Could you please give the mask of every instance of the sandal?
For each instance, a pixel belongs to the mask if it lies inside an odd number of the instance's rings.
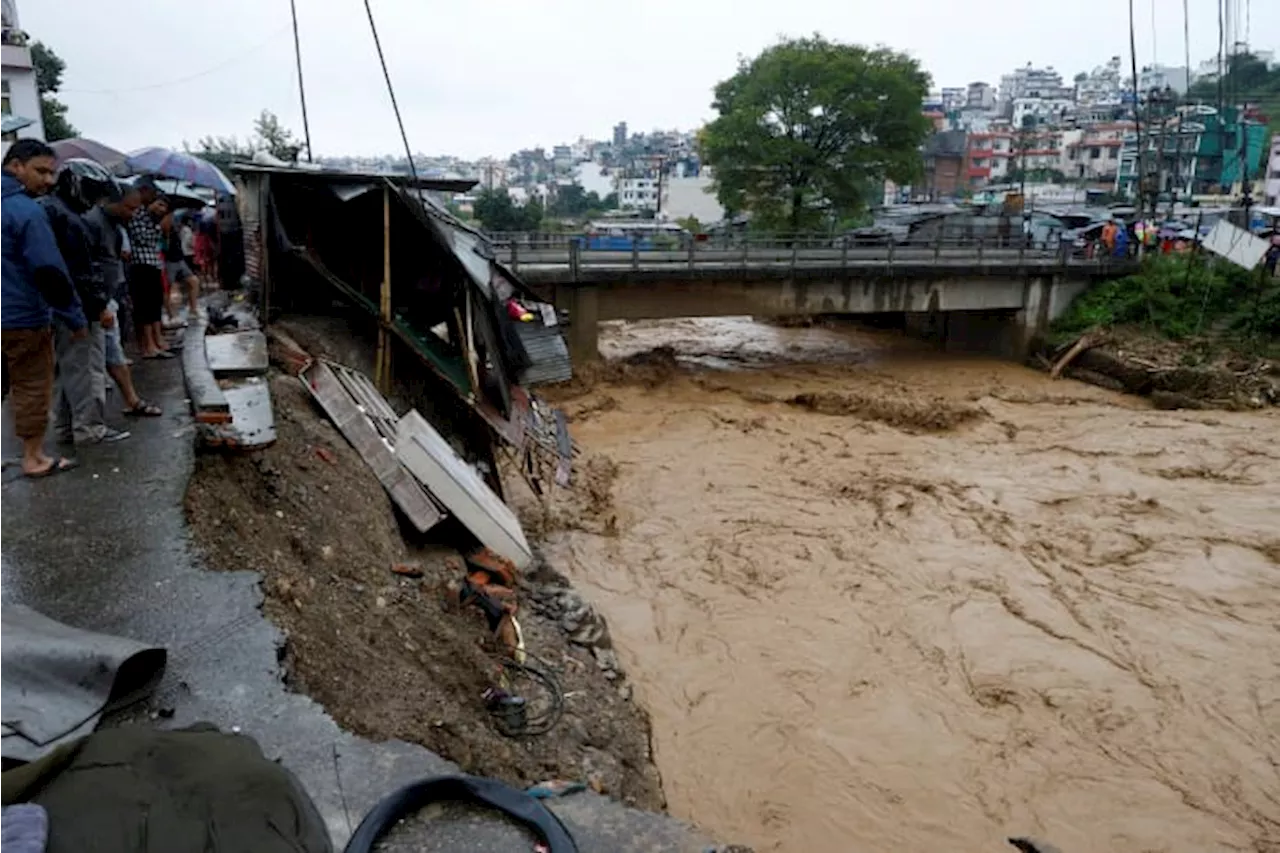
[[[152,354],[144,356],[145,359],[152,360],[156,360],[171,359],[175,357],[174,353],[167,350],[160,350]]]
[[[122,409],[122,413],[126,416],[135,417],[159,417],[164,414],[161,408],[148,402],[144,399],[140,398],[136,405]]]
[[[24,472],[23,476],[29,479],[37,479],[46,478],[61,473],[72,470],[80,465],[76,460],[60,457],[51,462],[50,466],[44,470],[33,472]]]

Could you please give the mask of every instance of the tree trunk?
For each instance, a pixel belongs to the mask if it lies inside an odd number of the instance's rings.
[[[789,242],[799,231],[801,210],[803,202],[803,190],[798,187],[793,189],[792,194],[790,217],[790,227]]]

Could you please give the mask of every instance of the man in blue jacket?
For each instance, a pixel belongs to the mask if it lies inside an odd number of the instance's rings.
[[[55,180],[55,158],[53,150],[40,140],[25,139],[14,142],[4,156],[0,178],[2,236],[0,257],[0,329],[5,366],[9,376],[16,433],[23,442],[22,471],[28,477],[43,477],[76,467],[71,459],[49,457],[43,447],[48,424],[54,376],[53,320],[55,316],[79,337],[87,336],[86,319],[47,218],[34,198],[50,190]]]

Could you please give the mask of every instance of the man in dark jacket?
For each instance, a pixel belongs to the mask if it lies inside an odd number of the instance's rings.
[[[0,255],[0,317],[5,365],[10,381],[16,433],[23,442],[22,470],[27,477],[42,477],[74,468],[74,461],[51,457],[43,451],[54,377],[53,317],[57,317],[75,336],[87,336],[86,319],[47,218],[34,198],[45,193],[54,183],[55,153],[42,141],[26,139],[14,142],[3,158],[2,195],[3,246]]]
[[[94,261],[93,235],[82,217],[115,188],[114,181],[102,166],[90,160],[71,159],[63,163],[57,175],[55,189],[41,200],[88,322],[88,336],[75,338],[65,323],[54,322],[57,379],[54,396],[55,430],[61,442],[78,444],[112,442],[129,437],[129,433],[108,426],[105,419],[106,385],[107,380],[103,326],[114,324],[115,318],[108,308],[110,296],[102,268]]]

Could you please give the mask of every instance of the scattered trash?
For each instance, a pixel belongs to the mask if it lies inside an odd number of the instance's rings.
[[[281,519],[284,518],[284,513],[280,510],[276,510],[275,513],[276,517]]]
[[[378,596],[375,600],[376,607],[381,608],[385,608],[388,602],[386,598],[382,596]]]
[[[537,799],[544,799],[561,797],[586,790],[586,784],[575,781],[553,779],[541,782],[526,788],[526,793]]]
[[[327,560],[332,558],[333,552],[333,546],[325,544],[321,548],[321,558]]]
[[[420,565],[412,563],[393,563],[390,570],[397,575],[413,578],[421,578],[423,575],[423,571]]]
[[[316,447],[314,451],[315,455],[322,460],[330,464],[336,464],[337,459],[333,451],[325,447]]]

